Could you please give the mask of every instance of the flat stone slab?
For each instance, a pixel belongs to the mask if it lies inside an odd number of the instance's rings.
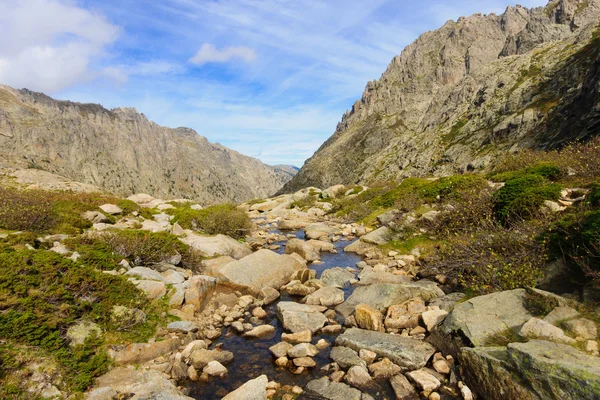
[[[423,341],[411,338],[355,328],[352,328],[347,330],[335,340],[335,345],[348,347],[356,351],[360,351],[362,349],[371,351],[382,357],[386,357],[404,370],[414,370],[423,368],[436,351],[434,347]]]
[[[285,329],[294,333],[309,330],[314,333],[324,326],[327,321],[327,319],[323,313],[327,308],[321,306],[307,305],[289,301],[283,301],[278,303],[277,308],[277,316],[282,323]]]
[[[303,398],[308,399],[345,400],[361,400],[362,394],[360,391],[340,382],[331,382],[328,377],[323,377],[323,378],[310,381],[307,385],[305,394],[303,394]]]
[[[426,301],[443,296],[444,292],[440,289],[436,283],[426,280],[394,284],[375,284],[367,286],[357,287],[344,303],[336,307],[336,311],[346,318],[353,314],[355,307],[359,304],[367,304],[383,313],[384,313],[389,306],[402,303],[415,297],[419,297]]]

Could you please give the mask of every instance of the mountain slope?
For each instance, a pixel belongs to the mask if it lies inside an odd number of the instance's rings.
[[[310,186],[326,187],[335,184],[367,183],[380,180],[398,179],[409,176],[445,175],[468,170],[485,168],[507,151],[528,147],[545,148],[555,147],[566,141],[597,134],[600,112],[598,95],[600,38],[597,24],[600,20],[600,0],[556,0],[541,8],[509,7],[503,15],[475,15],[446,23],[442,28],[422,35],[393,60],[380,80],[368,83],[362,98],[344,115],[335,132],[307,162],[296,177],[281,190],[287,192]]]
[[[265,165],[256,159],[245,156],[218,144],[213,144],[192,130],[185,128],[172,129],[159,126],[134,109],[122,108],[108,110],[98,105],[55,100],[45,95],[25,90],[16,90],[0,84],[0,163],[12,167],[30,167],[39,168],[81,182],[96,185],[123,196],[142,191],[161,198],[190,198],[203,202],[241,201],[271,195],[292,177],[293,171]]]

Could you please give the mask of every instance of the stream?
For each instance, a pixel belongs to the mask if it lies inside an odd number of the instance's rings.
[[[264,374],[272,381],[276,381],[282,385],[299,386],[303,388],[311,380],[326,375],[326,371],[320,371],[322,367],[332,362],[329,356],[330,350],[337,335],[317,334],[313,335],[313,344],[322,338],[331,344],[329,348],[320,351],[314,359],[317,364],[316,368],[308,368],[304,373],[297,375],[293,373],[288,369],[276,366],[269,347],[281,342],[281,335],[285,332],[281,323],[277,317],[276,308],[279,301],[293,301],[300,302],[302,297],[291,296],[283,291],[279,299],[265,308],[269,315],[262,323],[272,325],[277,329],[273,338],[247,339],[236,333],[229,327],[223,328],[223,335],[210,348],[222,345],[222,349],[234,352],[234,361],[228,365],[228,375],[223,378],[213,378],[208,382],[192,383],[187,387],[191,390],[189,396],[198,399],[218,399],[250,380]],[[342,251],[353,241],[339,241],[334,243],[337,253],[321,252],[321,264],[309,264],[309,268],[316,271],[319,279],[323,271],[336,267],[350,267],[355,268],[357,263],[363,259],[359,255]],[[272,229],[269,233],[279,233],[284,235],[293,234],[300,239],[304,239],[304,231],[281,231]],[[343,289],[346,300],[355,287],[347,284]],[[286,241],[273,243],[282,246],[274,252],[284,254]]]

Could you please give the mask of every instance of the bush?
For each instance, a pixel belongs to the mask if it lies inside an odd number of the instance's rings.
[[[238,208],[233,204],[222,204],[208,207],[201,210],[193,210],[188,206],[181,208],[166,211],[174,216],[174,222],[178,222],[183,228],[197,230],[210,235],[218,234],[222,234],[230,236],[234,238],[243,238],[247,232],[251,229],[252,224],[250,219],[246,213]]]
[[[562,177],[564,173],[556,164],[549,162],[543,162],[515,171],[509,171],[492,175],[490,179],[496,182],[504,182],[530,175],[534,175],[543,177],[552,181],[555,181]]]
[[[561,185],[550,183],[542,176],[533,174],[528,174],[507,181],[503,187],[494,193],[494,210],[496,218],[502,223],[506,224],[525,219],[529,219],[539,213],[539,209],[543,204],[545,200],[556,200],[560,197]]]
[[[600,207],[600,181],[592,184],[589,195],[588,196],[588,202],[591,206],[596,207]]]
[[[123,215],[130,214],[134,212],[139,211],[141,208],[138,204],[130,200],[125,199],[121,199],[116,202],[117,203],[115,204],[123,210]]]
[[[53,356],[69,373],[65,375],[68,385],[75,390],[84,390],[91,384],[94,377],[106,371],[109,364],[109,358],[102,349],[103,342],[102,338],[90,337],[85,344],[73,348],[68,346],[64,334],[69,326],[80,319],[88,319],[98,324],[106,331],[110,331],[112,326],[111,317],[113,305],[121,305],[140,308],[150,313],[152,309],[145,296],[130,282],[123,277],[105,274],[89,266],[81,265],[50,251],[41,250],[33,251],[16,251],[5,248],[0,254],[0,338],[31,346],[38,346]],[[148,329],[140,325],[139,329]]]
[[[315,195],[310,195],[310,194],[305,197],[299,200],[294,201],[290,206],[290,208],[294,208],[299,209],[301,210],[310,208],[316,205],[317,201],[317,196]]]
[[[495,291],[509,290],[524,287],[534,287],[541,277],[546,260],[546,243],[537,239],[539,234],[537,227],[522,225],[518,229],[510,230],[499,227],[453,238],[444,243],[435,255],[431,256],[427,261],[427,266],[432,269],[445,274],[461,289],[477,294],[483,294]]]

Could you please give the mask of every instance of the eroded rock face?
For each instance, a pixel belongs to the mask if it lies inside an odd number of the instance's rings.
[[[513,398],[528,400],[554,398],[559,399],[597,399],[600,395],[600,358],[588,355],[570,346],[541,340],[532,340],[526,343],[513,343],[505,347],[492,347],[464,348],[460,358],[466,378],[477,384],[470,387],[484,398],[494,400]]]
[[[397,180],[410,176],[443,175],[459,171],[484,168],[509,148],[544,147],[597,134],[595,122],[599,115],[597,105],[600,100],[595,89],[600,73],[583,48],[592,42],[592,35],[600,15],[600,1],[560,0],[539,8],[508,7],[504,14],[475,15],[448,22],[438,30],[425,33],[393,59],[379,80],[368,82],[362,97],[343,116],[334,134],[304,165],[299,174],[286,184],[282,192],[291,192],[306,186],[326,187],[341,183],[365,183],[369,181]],[[487,154],[476,154],[477,150],[489,144]]]
[[[26,168],[30,162],[40,166],[46,171],[87,184],[91,184],[123,196],[144,192],[154,196],[175,198],[190,198],[207,203],[234,201],[238,202],[272,195],[276,191],[295,174],[295,170],[284,166],[272,167],[217,144],[212,143],[189,128],[172,129],[159,126],[132,108],[119,108],[108,110],[96,104],[83,104],[55,100],[43,94],[0,86],[3,102],[0,106],[0,157],[12,166]],[[1,123],[4,117],[10,122],[10,128]],[[41,148],[37,143],[45,143]]]

